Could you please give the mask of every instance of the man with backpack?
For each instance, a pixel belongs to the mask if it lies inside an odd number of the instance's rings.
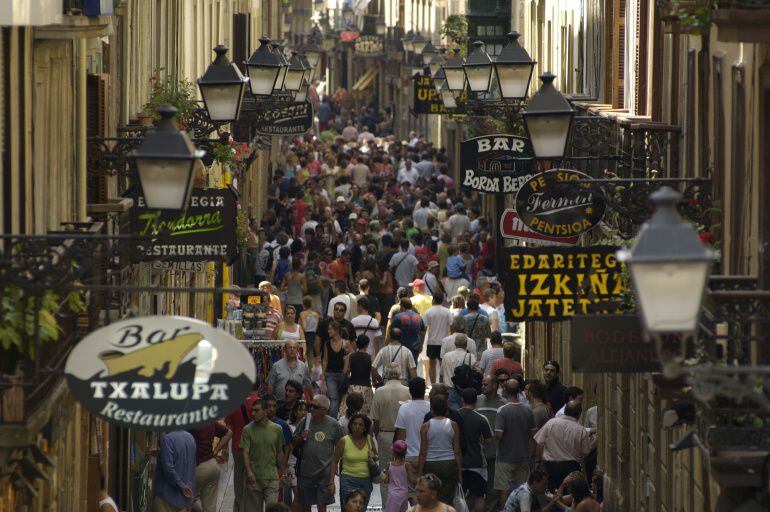
[[[442,376],[442,381],[449,386],[449,406],[455,409],[459,409],[462,405],[461,396],[462,389],[458,389],[458,385],[466,386],[471,384],[468,382],[462,382],[465,378],[455,379],[456,369],[461,371],[458,373],[463,373],[461,366],[468,366],[472,368],[476,361],[475,355],[467,351],[467,336],[461,333],[455,337],[455,350],[446,353],[443,358],[441,366]]]

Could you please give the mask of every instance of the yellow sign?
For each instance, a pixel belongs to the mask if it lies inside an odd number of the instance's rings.
[[[258,295],[252,295],[248,297],[248,304],[260,304],[261,302],[261,297]]]

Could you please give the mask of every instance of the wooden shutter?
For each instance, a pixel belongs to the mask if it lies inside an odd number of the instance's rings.
[[[647,115],[647,94],[648,78],[647,74],[648,60],[648,13],[649,5],[648,0],[637,0],[636,7],[636,37],[637,43],[635,46],[635,100],[634,111],[636,115]]]
[[[87,79],[87,109],[86,128],[88,137],[105,137],[107,133],[107,84],[108,76],[104,74],[88,74]],[[88,177],[87,188],[88,203],[106,203],[108,198],[108,180],[106,175],[96,175]]]
[[[713,183],[712,187],[713,195],[713,199],[722,205],[726,204],[723,196],[725,189],[725,124],[723,78],[723,70],[724,52],[718,51],[714,53],[712,60],[713,92],[714,130],[714,151],[713,155],[714,161],[712,174],[713,178]],[[713,221],[724,227],[724,209],[720,214],[719,218],[714,218]],[[723,247],[722,261],[724,261],[724,244]]]
[[[759,269],[760,289],[765,290],[770,289],[770,208],[764,207],[759,208]],[[760,104],[759,141],[767,141],[770,136],[770,64],[765,64],[759,69],[760,87]],[[759,154],[760,158],[759,173],[759,205],[767,205],[770,200],[770,144],[764,144]],[[763,364],[767,364],[770,357],[766,357]]]
[[[250,55],[250,14],[246,13],[235,13],[233,16],[233,46],[231,54],[232,60],[241,70],[245,74],[245,68],[244,63]]]
[[[732,137],[731,146],[731,188],[730,203],[727,209],[731,212],[730,219],[730,235],[729,239],[730,257],[730,274],[736,275],[744,273],[743,262],[745,251],[744,225],[745,213],[749,206],[746,200],[746,179],[747,175],[746,162],[746,134],[745,79],[745,69],[743,64],[735,64],[732,69],[732,104],[731,133]]]
[[[613,43],[612,47],[613,55],[613,80],[612,103],[615,108],[623,108],[625,101],[626,47],[626,0],[612,0],[615,7],[613,22],[614,27],[613,32]]]

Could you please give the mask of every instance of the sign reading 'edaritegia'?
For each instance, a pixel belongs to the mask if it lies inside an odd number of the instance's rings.
[[[466,140],[461,143],[461,153],[460,160],[462,171],[462,185],[476,191],[493,194],[513,194],[519,191],[523,184],[532,178],[532,161],[528,159],[534,155],[529,139],[507,134],[492,134],[477,137]]]
[[[295,103],[283,107],[271,109],[259,113],[256,124],[256,130],[259,134],[266,135],[299,135],[303,134],[311,128],[313,124],[313,108],[311,102],[307,101],[303,103]]]
[[[236,218],[237,214],[237,197],[231,188],[223,189],[193,189],[187,211],[163,210],[154,210],[147,208],[143,198],[136,189],[127,194],[133,198],[135,206],[130,209],[129,215],[133,234],[145,237],[156,237],[158,238],[139,241],[135,257],[141,261],[220,261],[231,263],[237,256]]]
[[[505,304],[508,318],[514,321],[534,320],[557,321],[579,314],[598,313],[617,313],[620,296],[628,287],[622,271],[623,266],[614,256],[618,248],[613,246],[593,246],[589,247],[506,247],[503,259],[507,264],[500,273],[503,286],[506,291]]]
[[[169,316],[152,316],[119,321],[91,333],[74,348],[67,361],[65,368],[67,383],[75,399],[92,412],[112,423],[126,427],[159,431],[194,427],[212,423],[238,407],[252,388],[256,375],[253,359],[245,348],[225,331],[216,329],[205,322],[189,318]]]

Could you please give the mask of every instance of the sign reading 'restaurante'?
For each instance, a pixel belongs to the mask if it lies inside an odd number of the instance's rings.
[[[75,399],[92,412],[110,422],[124,427],[158,431],[195,427],[211,423],[237,409],[252,388],[256,373],[254,362],[247,350],[228,333],[196,319],[170,316],[149,316],[116,322],[93,332],[81,341],[70,354],[65,367],[67,383]]]

